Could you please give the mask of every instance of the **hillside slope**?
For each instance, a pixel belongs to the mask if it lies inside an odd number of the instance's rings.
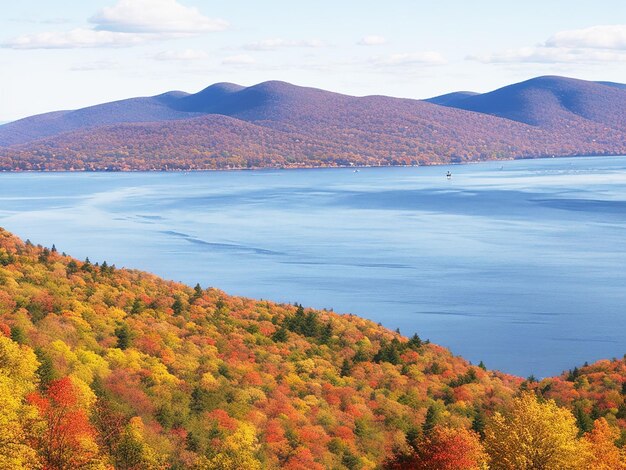
[[[451,105],[454,107],[455,104],[468,97],[479,95],[479,93],[468,91],[461,91],[457,92],[453,92],[423,100],[438,105]]]
[[[36,116],[0,126],[0,169],[103,170],[195,169],[359,165],[408,165],[556,155],[605,154],[626,154],[626,90],[613,86],[558,77],[541,77],[484,94],[454,93],[424,101],[375,96],[356,97],[274,81],[247,87],[226,83],[215,84],[195,94],[172,92],[153,97],[125,100],[73,111],[65,111]]]
[[[506,436],[488,437],[494,411],[512,413],[519,403],[512,398],[522,390],[534,390],[537,395],[574,409],[576,418],[563,409],[536,422],[537,429],[553,425],[554,415],[562,418],[571,457],[579,445],[587,466],[595,457],[588,453],[589,439],[578,440],[575,433],[590,431],[595,421],[617,435],[626,425],[626,361],[605,361],[541,381],[525,380],[476,366],[414,335],[410,340],[356,316],[229,296],[216,289],[192,288],[137,271],[121,270],[105,263],[80,262],[55,251],[25,243],[0,229],[0,402],[3,412],[0,434],[0,467],[5,468],[92,468],[149,469],[172,468],[224,469],[259,468],[324,469],[416,468],[415,459],[431,462],[457,462],[453,468],[473,468],[487,458],[479,438],[484,429],[487,452]],[[447,437],[454,443],[446,456],[424,457],[433,439]],[[458,457],[471,458],[462,446],[471,446],[474,460],[458,467]],[[617,450],[611,442],[601,441],[603,452]],[[526,395],[539,410],[557,404],[543,404]],[[492,468],[499,468],[496,454],[490,454]]]
[[[438,100],[443,105],[493,115],[536,126],[559,129],[569,126],[589,127],[601,129],[598,125],[622,130],[626,129],[626,93],[622,84],[592,82],[556,76],[544,76],[504,87],[488,93],[472,95],[457,94],[442,102],[442,97],[434,98],[428,101]]]
[[[0,126],[0,146],[8,146],[21,144],[75,130],[89,128],[118,123],[168,121],[193,117],[199,114],[173,109],[170,105],[172,99],[178,100],[187,94],[179,92],[172,92],[162,95],[143,98],[134,98],[107,103],[72,111],[60,111],[38,115],[19,120]]]

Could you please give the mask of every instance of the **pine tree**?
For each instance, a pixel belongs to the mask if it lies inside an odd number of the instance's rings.
[[[194,302],[199,299],[203,296],[203,290],[200,284],[198,283],[197,283],[194,288],[194,292],[192,296],[191,301]]]
[[[574,406],[573,410],[573,414],[576,420],[576,423],[579,429],[579,435],[583,434],[590,431],[593,427],[593,420],[590,416],[584,409],[581,403],[577,402]]]
[[[287,341],[288,337],[287,329],[283,326],[282,326],[276,330],[272,336],[272,340],[276,342],[283,342]]]
[[[425,421],[422,427],[423,434],[426,435],[430,434],[440,420],[440,411],[439,407],[435,404],[431,404],[428,409],[426,414]]]
[[[352,368],[352,364],[351,363],[348,359],[344,359],[344,360],[341,367],[340,374],[343,377],[349,376]]]
[[[482,437],[484,437],[484,433],[486,422],[486,418],[484,410],[479,407],[475,407],[475,413],[474,417],[472,421],[472,430],[477,433]]]
[[[180,298],[181,297],[176,297],[173,303],[171,308],[172,308],[174,315],[178,316],[182,314],[184,310],[184,305]]]
[[[132,337],[131,332],[129,326],[125,323],[124,323],[114,330],[118,340],[117,343],[117,347],[123,350],[129,348]]]
[[[10,336],[12,340],[19,344],[24,344],[27,342],[27,338],[25,333],[23,329],[16,325],[11,327],[10,332]]]

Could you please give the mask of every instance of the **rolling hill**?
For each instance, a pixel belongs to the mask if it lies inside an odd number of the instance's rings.
[[[590,82],[563,77],[545,76],[512,85],[487,93],[470,95],[462,94],[440,96],[429,100],[447,106],[501,117],[536,126],[559,129],[565,126],[582,126],[586,123],[593,123],[623,130],[626,126],[626,95],[623,91],[626,85],[607,82]],[[447,96],[448,100],[440,100]]]
[[[479,93],[468,91],[461,91],[457,92],[453,92],[427,99],[423,100],[431,103],[440,105],[444,105],[454,104],[468,97],[479,95]]]
[[[251,470],[269,469],[316,470],[405,469],[409,468],[469,470],[527,468],[624,468],[626,460],[618,447],[626,442],[626,359],[606,360],[539,381],[515,377],[471,363],[415,335],[409,339],[357,316],[230,296],[214,288],[191,287],[161,279],[148,273],[118,268],[105,262],[78,261],[55,250],[23,242],[0,228],[0,468],[162,469]]]
[[[31,117],[0,126],[0,170],[140,170],[334,166],[357,165],[407,165],[474,161],[502,158],[525,158],[551,155],[626,154],[626,91],[617,84],[598,83],[559,77],[541,77],[486,93],[457,92],[425,100],[415,100],[376,96],[356,97],[274,81],[246,87],[228,83],[218,83],[194,94],[175,92],[102,104],[74,111],[61,111]]]

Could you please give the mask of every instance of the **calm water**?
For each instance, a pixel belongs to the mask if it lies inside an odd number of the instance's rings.
[[[151,271],[170,279],[219,287],[232,294],[292,302],[362,315],[408,334],[415,332],[476,362],[525,376],[554,374],[581,363],[626,354],[626,157],[534,160],[449,167],[304,170],[251,172],[90,174],[0,174],[0,225],[20,236],[80,257]],[[444,176],[449,168],[454,177],[449,181]]]

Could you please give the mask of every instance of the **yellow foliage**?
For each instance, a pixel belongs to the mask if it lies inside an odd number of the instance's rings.
[[[105,358],[112,369],[119,368],[125,368],[131,371],[139,371],[144,367],[142,355],[138,350],[131,349],[122,350],[117,348],[110,348],[107,352]]]
[[[209,391],[211,391],[215,390],[219,387],[219,383],[218,381],[211,372],[207,372],[202,375],[200,382],[200,385],[205,389]]]
[[[74,376],[70,376],[71,381],[75,388],[78,396],[78,401],[87,411],[91,410],[96,401],[97,398],[94,392],[86,382],[79,378]]]
[[[315,368],[315,361],[309,358],[301,361],[296,362],[296,369],[299,374],[304,373],[309,374],[313,372]]]
[[[81,349],[76,350],[76,356],[79,363],[75,366],[77,371],[73,373],[90,384],[93,379],[93,375],[104,377],[109,374],[109,366],[105,359],[92,351]],[[85,370],[83,378],[78,371],[79,368]]]
[[[237,395],[237,401],[246,403],[251,404],[260,401],[265,401],[267,398],[264,392],[257,388],[251,387],[247,387],[239,392]]]
[[[294,373],[289,373],[289,374],[285,376],[284,382],[289,385],[292,390],[296,390],[304,387],[305,386],[305,382],[304,381],[301,377]]]
[[[150,363],[148,367],[151,373],[151,377],[155,382],[157,384],[170,384],[174,385],[179,383],[179,379],[173,375],[169,373],[166,366],[162,363],[156,360],[146,361]]]
[[[36,410],[32,406],[25,404],[25,396],[35,388],[36,381],[35,372],[38,366],[35,354],[29,347],[20,346],[6,337],[0,335],[0,468],[7,470],[29,468],[39,468],[36,452],[28,446],[27,441],[26,423],[33,420],[37,414]]]
[[[220,452],[207,463],[202,470],[259,470],[262,468],[260,462],[255,455],[259,448],[255,428],[251,425],[247,423],[241,423],[235,432],[231,435],[225,438]]]
[[[491,459],[491,468],[495,470],[529,470],[534,469],[555,470],[584,469],[588,454],[587,448],[582,441],[577,438],[578,429],[574,418],[570,411],[557,406],[553,399],[541,404],[531,392],[514,399],[511,410],[504,415],[496,412],[485,428],[485,448]]]
[[[119,322],[123,321],[127,315],[126,312],[116,307],[110,307],[107,313],[107,317],[110,321]]]

